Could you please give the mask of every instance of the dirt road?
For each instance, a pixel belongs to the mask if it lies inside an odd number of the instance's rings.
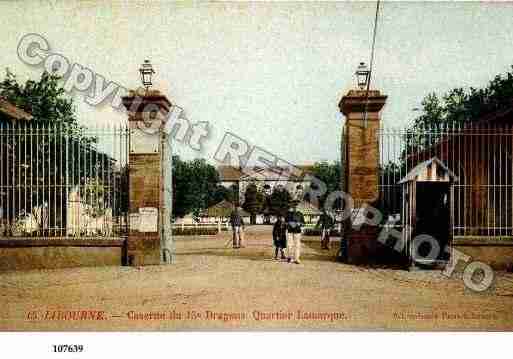
[[[0,273],[0,330],[253,330],[257,329],[278,330],[340,330],[417,329],[426,330],[513,329],[513,275],[500,272],[494,290],[483,294],[474,293],[466,289],[458,277],[448,279],[435,271],[408,271],[352,266],[334,262],[335,249],[322,251],[317,238],[306,237],[302,265],[271,260],[272,250],[270,234],[260,229],[247,232],[247,248],[233,250],[229,245],[229,233],[210,237],[181,237],[176,240],[177,253],[176,264],[138,268],[116,267],[68,269]]]

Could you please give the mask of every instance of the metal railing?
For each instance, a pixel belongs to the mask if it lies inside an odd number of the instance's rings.
[[[440,159],[454,174],[458,179],[453,186],[451,202],[452,234],[456,237],[491,237],[500,238],[513,236],[513,126],[491,123],[470,124],[466,123],[433,126],[432,128],[398,129],[382,127],[379,132],[380,156],[380,208],[387,217],[400,215],[402,206],[402,187],[397,183],[418,164],[433,157]]]
[[[100,126],[89,128],[63,124],[50,124],[41,122],[29,123],[0,123],[0,237],[5,238],[91,238],[95,237],[112,238],[127,235],[128,190],[128,132],[125,126]]]

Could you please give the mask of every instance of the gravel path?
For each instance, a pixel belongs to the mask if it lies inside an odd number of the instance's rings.
[[[300,265],[271,260],[273,250],[269,233],[260,229],[247,231],[247,247],[236,251],[229,247],[229,232],[216,236],[176,238],[177,263],[169,266],[83,268],[0,273],[0,330],[252,330],[258,329],[275,330],[401,330],[486,330],[513,330],[513,275],[500,272],[494,290],[483,294],[469,292],[458,277],[447,279],[436,271],[421,271],[411,272],[382,268],[370,268],[345,265],[334,261],[335,249],[322,251],[317,238],[305,237],[303,261]]]

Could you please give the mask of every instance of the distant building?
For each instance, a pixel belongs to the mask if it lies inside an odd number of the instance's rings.
[[[291,167],[247,167],[243,169],[231,166],[219,166],[218,169],[221,185],[229,189],[238,187],[238,193],[239,203],[243,205],[244,199],[244,195],[248,186],[252,183],[256,185],[258,189],[268,195],[272,193],[273,189],[280,186],[288,190],[292,197],[299,200],[303,198],[304,191],[308,189],[310,183],[309,176],[312,166],[302,165]]]
[[[234,209],[234,204],[225,200],[223,200],[218,203],[210,207],[205,210],[200,214],[202,222],[228,222],[231,215]],[[239,213],[244,219],[248,224],[249,222],[250,214],[244,210],[240,208]]]

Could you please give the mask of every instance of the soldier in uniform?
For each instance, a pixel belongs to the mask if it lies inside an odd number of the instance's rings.
[[[237,249],[243,247],[244,235],[244,222],[240,212],[241,210],[239,206],[230,214],[230,223],[232,228],[233,234],[233,248]]]
[[[281,259],[286,259],[284,252],[284,250],[287,246],[287,225],[284,220],[283,215],[279,214],[273,228],[273,241],[275,248],[275,252],[274,259],[277,260],[279,250],[281,253]]]
[[[334,219],[327,213],[325,209],[323,209],[323,211],[319,218],[319,219],[316,225],[316,228],[320,228],[321,232],[321,248],[324,249],[329,249],[330,236],[330,232],[334,225]]]
[[[289,210],[286,217],[288,239],[288,243],[293,245],[294,249],[294,263],[300,264],[301,245],[302,229],[305,223],[304,217],[302,213],[297,210],[297,202],[294,202],[293,206]]]

